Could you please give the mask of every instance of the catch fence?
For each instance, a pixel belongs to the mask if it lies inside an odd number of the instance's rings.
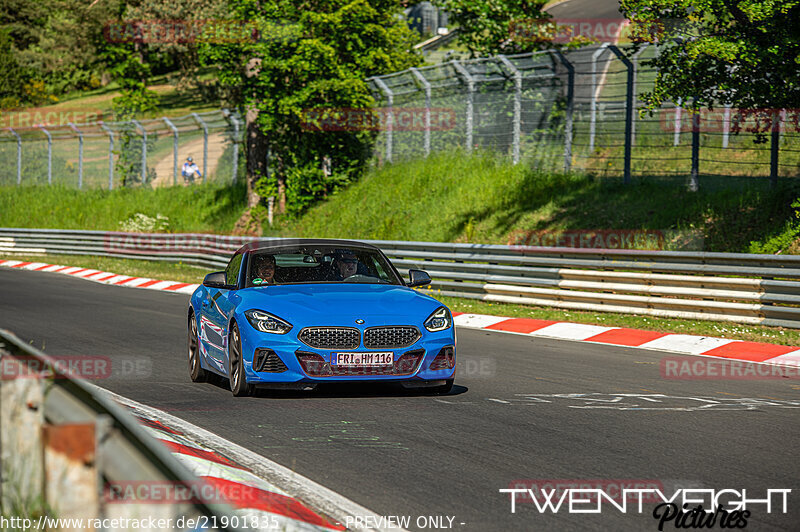
[[[48,110],[4,112],[0,117],[0,159],[0,185],[58,184],[78,188],[108,188],[144,184],[163,186],[185,183],[180,168],[190,155],[199,168],[201,181],[215,180],[237,182],[240,162],[244,160],[240,153],[244,124],[237,114],[226,109],[215,111],[188,114],[184,116],[111,122],[99,120],[76,122],[69,120],[76,117],[102,117],[101,113]]]
[[[652,89],[657,72],[648,62],[659,52],[655,46],[646,45],[637,50],[606,43],[569,51],[548,50],[525,54],[451,61],[370,78],[371,85],[385,120],[376,138],[375,157],[380,161],[396,161],[460,148],[467,152],[480,149],[506,153],[512,161],[550,171],[579,171],[601,176],[621,176],[628,182],[632,177],[687,176],[690,186],[697,186],[698,176],[731,176],[777,178],[797,176],[800,171],[800,109],[738,109],[721,106],[692,112],[676,101],[649,112],[639,97]]]

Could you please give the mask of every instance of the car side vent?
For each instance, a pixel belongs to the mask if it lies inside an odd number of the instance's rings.
[[[254,360],[254,370],[258,372],[281,373],[287,371],[287,367],[276,353],[270,349],[259,349],[255,351]]]

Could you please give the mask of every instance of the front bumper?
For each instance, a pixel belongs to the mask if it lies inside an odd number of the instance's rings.
[[[455,358],[455,338],[454,327],[434,333],[422,330],[422,336],[410,346],[399,349],[367,349],[362,346],[354,349],[338,349],[334,350],[313,348],[298,340],[293,331],[286,335],[277,335],[251,330],[249,334],[242,334],[242,347],[245,371],[248,382],[252,384],[281,383],[303,383],[375,381],[391,381],[400,382],[419,381],[420,385],[428,381],[439,381],[453,378],[455,374],[455,367],[444,369],[430,369],[430,365],[443,348],[451,347]],[[335,355],[340,352],[358,352],[362,353],[381,352],[393,352],[395,371],[389,374],[382,374],[368,369],[361,371],[347,371],[335,365]],[[269,350],[275,353],[282,364],[270,364],[271,371],[256,371],[253,364],[256,350]],[[310,369],[307,363],[305,370],[298,357],[298,353],[316,355],[329,365],[330,374],[326,371],[306,371]],[[410,356],[400,359],[407,354],[420,354],[420,360],[411,368],[407,362]],[[259,356],[259,370],[262,365]]]

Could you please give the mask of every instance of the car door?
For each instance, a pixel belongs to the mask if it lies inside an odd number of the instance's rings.
[[[203,307],[201,315],[201,340],[205,344],[208,361],[218,369],[226,371],[227,366],[228,328],[229,320],[235,308],[236,291],[238,287],[240,272],[245,254],[237,253],[231,260],[226,268],[226,285],[237,288],[207,288],[205,297],[202,303]]]

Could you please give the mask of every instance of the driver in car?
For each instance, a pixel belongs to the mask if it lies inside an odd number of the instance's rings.
[[[275,259],[273,255],[262,255],[254,257],[253,274],[252,285],[265,285],[274,284],[275,264]]]
[[[344,280],[351,276],[356,275],[357,271],[358,263],[356,256],[350,253],[346,253],[337,258],[336,264],[338,272],[342,280]]]

